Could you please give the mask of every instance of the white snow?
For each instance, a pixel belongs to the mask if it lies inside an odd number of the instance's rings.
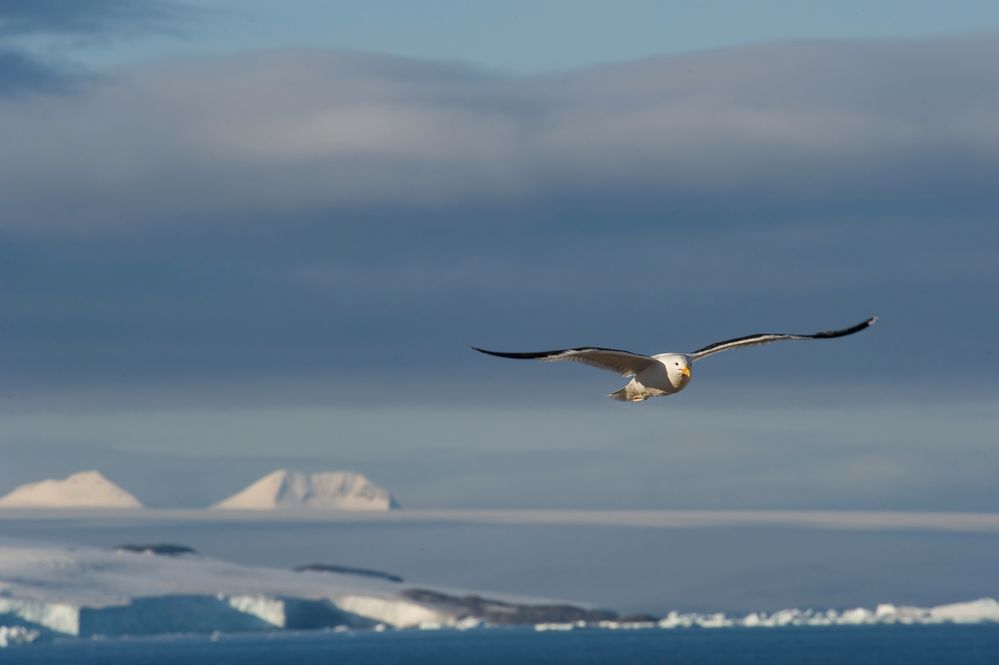
[[[281,469],[270,473],[236,494],[212,506],[217,509],[255,510],[297,509],[386,511],[397,506],[389,492],[373,483],[363,475],[348,471],[337,471],[309,474]]]
[[[86,471],[73,474],[62,480],[47,479],[39,482],[22,485],[0,499],[0,508],[142,508],[142,504],[131,494],[107,479],[98,471]]]
[[[232,596],[226,599],[224,595],[220,599],[227,600],[230,607],[246,614],[254,616],[275,627],[284,627],[287,623],[287,609],[285,601],[261,595],[248,595]]]
[[[378,597],[367,595],[345,595],[338,600],[338,607],[349,612],[373,619],[381,623],[396,626],[425,626],[429,624],[441,624],[441,612],[407,599]],[[446,625],[456,623],[450,620],[442,625]]]
[[[991,598],[984,598],[975,601],[956,603],[933,607],[928,610],[931,619],[942,622],[967,623],[976,623],[984,621],[999,622],[999,602]]]

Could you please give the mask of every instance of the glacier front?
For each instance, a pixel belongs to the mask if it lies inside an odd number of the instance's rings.
[[[165,556],[135,548],[104,549],[81,547],[59,547],[0,542],[0,644],[19,643],[55,636],[79,637],[329,628],[410,627],[467,627],[482,624],[471,609],[482,604],[481,596],[457,596],[438,590],[408,588],[390,579],[316,570],[294,570],[242,565],[195,554]],[[606,618],[614,613],[556,604],[518,604],[490,601],[517,611],[530,607],[547,617],[576,616]]]

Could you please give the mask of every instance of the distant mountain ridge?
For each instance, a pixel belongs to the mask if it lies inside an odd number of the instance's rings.
[[[75,473],[62,480],[50,479],[22,485],[0,498],[0,508],[143,508],[143,504],[133,495],[109,480],[98,471],[94,470]]]
[[[305,473],[279,469],[263,477],[241,491],[215,504],[212,508],[227,510],[271,510],[294,509],[383,511],[398,508],[398,504],[388,491],[376,485],[363,475],[352,471],[336,471],[316,473]]]

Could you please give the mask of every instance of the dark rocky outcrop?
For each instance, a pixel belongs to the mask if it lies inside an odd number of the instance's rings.
[[[617,613],[604,609],[590,609],[572,605],[554,604],[517,604],[486,598],[476,595],[454,596],[427,589],[414,588],[403,591],[402,595],[416,602],[434,607],[452,614],[458,619],[469,617],[474,617],[493,625],[511,625],[549,623],[571,623],[580,621],[590,623],[617,619]]]
[[[326,572],[342,574],[356,575],[381,579],[393,582],[400,583],[404,581],[400,576],[380,571],[369,569],[338,565],[326,564],[310,564],[294,568],[295,572]]]
[[[632,615],[627,615],[619,617],[617,621],[621,623],[642,624],[652,624],[660,622],[660,618],[653,615],[645,614],[634,614]]]
[[[166,543],[146,544],[135,544],[128,543],[114,546],[113,551],[120,551],[151,554],[167,556],[176,556],[188,554],[197,554],[196,550],[190,547],[182,545]]]

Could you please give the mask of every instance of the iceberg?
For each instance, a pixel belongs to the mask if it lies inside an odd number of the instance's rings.
[[[671,612],[657,623],[658,627],[665,629],[699,627],[703,628],[738,627],[827,626],[893,624],[989,623],[999,623],[999,602],[992,598],[983,598],[978,600],[943,605],[927,608],[911,606],[898,606],[887,603],[878,605],[875,609],[853,608],[842,610],[785,609],[771,613],[753,612],[741,617],[721,614],[682,613]]]
[[[0,648],[13,645],[24,644],[28,644],[36,640],[40,635],[39,631],[27,628],[23,626],[4,626],[0,625]]]
[[[672,611],[657,622],[605,620],[594,623],[580,621],[572,623],[540,623],[535,625],[536,631],[571,630],[578,628],[598,628],[614,630],[661,629],[687,629],[694,628],[711,629],[735,627],[756,628],[795,626],[845,626],[858,625],[999,623],[999,601],[991,597],[975,600],[931,607],[899,606],[888,603],[878,605],[875,609],[853,608],[842,610],[785,609],[770,613],[762,612],[751,612],[743,616],[727,615],[723,613],[684,613]]]

